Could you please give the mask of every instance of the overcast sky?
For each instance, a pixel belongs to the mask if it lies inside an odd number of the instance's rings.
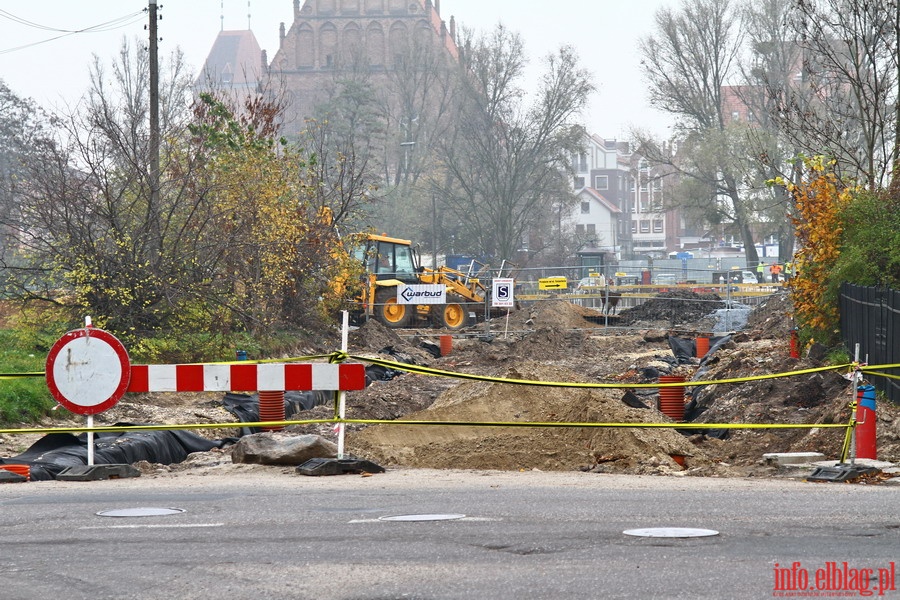
[[[661,6],[673,6],[678,0],[558,0],[549,2],[532,0],[441,0],[441,16],[447,21],[455,15],[457,24],[484,31],[500,22],[523,36],[532,66],[532,78],[540,66],[540,58],[564,44],[574,45],[584,66],[593,73],[598,90],[583,118],[590,132],[604,137],[624,139],[633,124],[649,129],[657,135],[664,135],[672,119],[649,107],[640,72],[637,45],[640,38],[652,32],[654,11]],[[0,3],[0,76],[17,95],[30,97],[44,106],[75,102],[87,89],[87,72],[94,53],[107,63],[113,59],[124,36],[146,38],[146,0],[5,0]],[[271,60],[277,50],[279,23],[291,24],[293,0],[251,0],[248,8],[248,0],[158,0],[162,17],[159,27],[161,57],[179,45],[195,72],[200,69],[224,21],[224,29],[247,29],[248,23]]]

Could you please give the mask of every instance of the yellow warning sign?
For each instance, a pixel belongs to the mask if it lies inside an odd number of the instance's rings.
[[[540,290],[567,289],[567,279],[564,277],[558,276],[560,277],[552,277],[542,278],[538,280]]]

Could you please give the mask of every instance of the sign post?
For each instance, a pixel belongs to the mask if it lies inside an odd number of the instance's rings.
[[[514,279],[510,278],[494,278],[492,281],[492,307],[507,308],[505,338],[508,332],[509,309],[515,306],[514,293]]]
[[[87,427],[93,427],[93,416],[112,407],[122,398],[129,384],[131,365],[126,349],[118,339],[104,330],[93,328],[88,318],[86,327],[68,332],[51,347],[46,362],[45,375],[50,393],[59,404],[70,411],[87,417]],[[93,432],[88,431],[87,436],[88,465],[93,466]]]

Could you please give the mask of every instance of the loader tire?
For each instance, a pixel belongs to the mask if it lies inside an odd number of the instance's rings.
[[[376,319],[389,328],[403,328],[409,326],[416,306],[397,303],[397,293],[396,288],[379,289],[375,296],[376,302],[374,309],[374,314]]]
[[[447,303],[442,305],[434,305],[431,307],[432,315],[432,323],[434,327],[452,330],[455,331],[464,328],[468,323],[469,318],[467,305],[464,303],[464,299],[458,295],[450,293],[447,297]]]

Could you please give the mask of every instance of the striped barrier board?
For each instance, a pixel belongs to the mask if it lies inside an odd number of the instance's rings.
[[[331,363],[264,363],[260,364],[195,364],[173,365],[131,365],[130,381],[126,392],[161,392],[165,391],[184,392],[215,391],[301,391],[322,390],[345,391],[364,389],[366,383],[365,368],[362,363],[335,364]]]

